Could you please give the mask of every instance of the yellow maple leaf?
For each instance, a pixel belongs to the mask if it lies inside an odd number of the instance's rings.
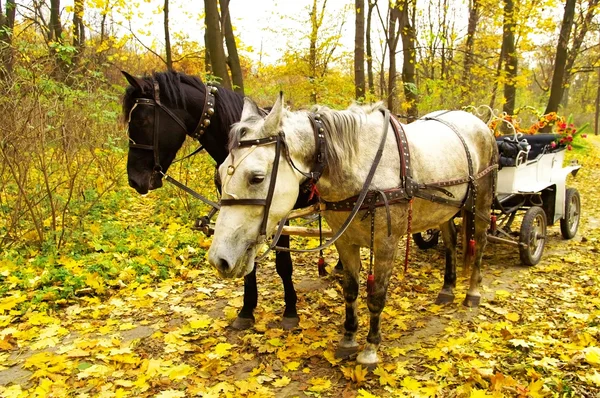
[[[585,359],[589,364],[594,365],[600,365],[600,349],[599,347],[591,346],[592,347],[588,347],[583,350],[585,357]]]
[[[357,398],[378,398],[378,396],[371,393],[361,388],[361,389],[358,390],[358,393]]]
[[[291,379],[286,376],[283,376],[272,383],[273,386],[279,388],[287,386],[291,381]]]
[[[155,395],[155,398],[180,398],[185,397],[185,392],[176,390],[169,389],[171,390],[166,390],[159,393],[160,394]]]
[[[510,312],[510,313],[505,314],[505,318],[509,320],[510,321],[515,322],[519,321],[520,317],[519,314]]]
[[[533,398],[542,398],[548,395],[544,392],[542,390],[544,386],[544,382],[543,378],[538,380],[530,383],[527,389],[528,389],[528,397]]]
[[[189,322],[191,328],[196,329],[205,329],[209,327],[212,322],[212,318],[211,318],[207,315],[203,315],[198,318],[191,319]]]
[[[425,353],[428,358],[433,360],[437,360],[438,361],[446,355],[442,350],[435,348],[436,349],[431,349],[426,351]]]
[[[359,385],[362,384],[365,380],[368,373],[368,369],[364,368],[359,364],[354,369],[352,379],[355,382]]]
[[[191,366],[184,363],[164,369],[161,373],[166,376],[173,380],[180,380],[185,378],[190,374],[194,373],[194,368]]]
[[[218,343],[215,347],[213,352],[220,358],[227,356],[230,354],[230,350],[233,346],[231,344],[227,343]]]
[[[421,383],[413,378],[409,376],[407,376],[401,381],[401,386],[410,391],[417,392],[421,387]]]
[[[385,369],[380,366],[378,366],[374,371],[373,373],[381,378],[379,380],[382,386],[388,385],[394,387],[396,384],[396,379],[388,373]]]
[[[319,393],[324,391],[330,388],[331,386],[331,382],[328,378],[322,377],[324,378],[318,378],[314,377],[309,380],[309,383],[312,385],[307,389],[310,391]]]
[[[480,398],[491,397],[492,395],[487,393],[487,390],[483,390],[476,388],[472,390],[471,391],[469,397],[470,398]]]
[[[599,374],[596,370],[593,375],[590,375],[586,376],[586,379],[593,384],[599,387],[600,387],[600,372]]]
[[[284,371],[294,371],[298,369],[300,365],[300,362],[294,361],[293,361],[286,363],[283,367]]]

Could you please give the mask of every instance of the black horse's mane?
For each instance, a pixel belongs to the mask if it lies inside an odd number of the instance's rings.
[[[185,74],[181,72],[169,71],[166,72],[155,72],[150,75],[145,75],[139,80],[142,84],[141,90],[133,86],[128,86],[124,95],[122,105],[123,115],[126,121],[137,97],[153,98],[154,92],[153,80],[159,84],[160,100],[168,107],[187,109],[189,105],[192,101],[199,101],[204,99],[206,86],[198,77]],[[236,122],[239,118],[243,104],[243,97],[239,94],[225,88],[219,87],[219,91],[218,95],[220,100],[216,103],[218,117],[231,123]],[[189,93],[185,90],[185,86],[190,86],[199,92],[197,93]]]

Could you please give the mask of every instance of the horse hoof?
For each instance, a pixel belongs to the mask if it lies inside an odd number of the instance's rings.
[[[238,316],[231,325],[232,328],[236,330],[246,330],[252,328],[255,322],[253,318],[243,318]]]
[[[472,308],[477,307],[479,306],[481,298],[480,296],[475,296],[469,295],[467,294],[464,301],[463,300],[463,305],[466,307]]]
[[[440,305],[449,304],[453,302],[455,297],[454,294],[452,294],[444,293],[440,292],[435,302],[435,304]]]
[[[364,366],[369,370],[373,370],[377,365],[379,362],[379,358],[376,352],[372,351],[362,351],[358,356],[356,360],[357,362],[358,363]]]
[[[282,329],[287,330],[291,330],[297,327],[299,323],[299,317],[283,317],[281,323],[281,325]]]
[[[334,268],[333,270],[335,274],[343,274],[343,266],[339,261]]]
[[[354,346],[352,346],[346,347],[338,346],[335,353],[335,358],[338,359],[346,359],[354,355],[358,352],[358,345]]]

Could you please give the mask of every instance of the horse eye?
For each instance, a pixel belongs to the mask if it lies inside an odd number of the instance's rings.
[[[239,133],[240,135],[240,137],[244,137],[247,132],[247,129],[245,128],[241,128]]]
[[[251,177],[250,182],[251,185],[256,185],[261,183],[265,180],[265,176],[261,175],[255,175]]]

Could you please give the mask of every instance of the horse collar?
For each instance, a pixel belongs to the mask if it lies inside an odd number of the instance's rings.
[[[327,163],[327,155],[325,141],[325,127],[321,119],[321,115],[317,113],[312,113],[308,116],[313,128],[315,143],[315,156],[313,166],[310,172],[306,174],[302,173],[304,175],[309,179],[302,184],[302,188],[314,192],[317,183],[322,175]]]
[[[215,95],[218,91],[218,88],[214,86],[209,83],[205,87],[205,100],[200,119],[197,126],[194,131],[191,135],[192,138],[199,140],[206,131],[209,126],[211,122],[211,118],[215,112],[215,108],[216,100]]]

